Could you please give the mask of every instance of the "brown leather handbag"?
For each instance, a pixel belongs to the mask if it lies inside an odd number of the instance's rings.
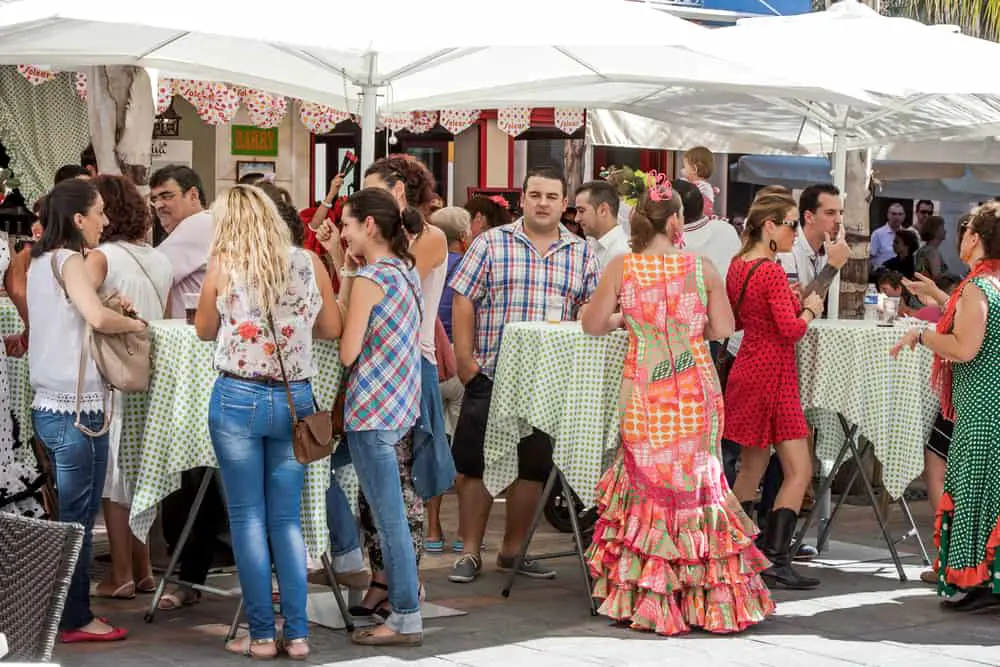
[[[96,331],[85,321],[76,390],[76,416],[75,427],[88,436],[100,437],[109,431],[113,417],[114,401],[110,399],[110,389],[116,389],[123,392],[144,392],[148,390],[152,371],[151,351],[152,339],[148,327],[140,331],[113,334]],[[98,432],[92,431],[81,424],[81,393],[89,357],[93,359],[106,388],[103,426]],[[123,309],[121,298],[116,291],[101,298],[103,306],[121,315],[132,316]],[[51,252],[51,268],[55,279],[62,289],[66,299],[70,300],[57,260],[58,252]]]
[[[268,321],[275,344],[275,351],[281,372],[292,422],[292,441],[295,458],[301,464],[310,464],[330,456],[334,450],[333,414],[329,411],[321,411],[314,395],[312,398],[316,412],[299,420],[296,412],[289,382],[287,378],[280,346],[272,318],[269,313]]]

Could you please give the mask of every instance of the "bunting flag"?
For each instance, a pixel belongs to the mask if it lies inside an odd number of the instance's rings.
[[[74,90],[81,100],[87,100],[87,74],[80,72],[76,72],[73,79]]]
[[[380,115],[379,122],[380,126],[384,127],[389,130],[395,133],[404,130],[408,130],[412,128],[414,120],[414,112],[397,112],[395,113],[384,113]]]
[[[529,128],[532,109],[525,107],[516,107],[512,108],[498,109],[498,125],[499,129],[510,136],[515,137],[521,134]]]
[[[333,130],[335,126],[351,117],[349,113],[341,111],[329,106],[311,102],[306,102],[301,105],[299,115],[301,121],[313,134],[327,134]]]
[[[157,94],[155,108],[157,115],[165,113],[170,106],[176,91],[177,81],[167,78],[158,80]]]
[[[249,120],[252,125],[262,128],[271,128],[279,126],[287,112],[287,101],[285,97],[255,90],[245,92],[243,99],[247,107]]]
[[[458,135],[478,120],[481,114],[480,110],[441,110],[440,115],[439,122],[442,127],[454,135]]]
[[[438,112],[434,111],[417,111],[413,113],[413,121],[410,129],[415,134],[422,134],[430,131],[438,124]]]
[[[572,134],[584,125],[585,121],[585,112],[583,108],[556,108],[554,111],[554,125],[566,134]]]
[[[18,65],[17,70],[25,79],[34,85],[38,85],[44,83],[54,80],[59,72],[43,66],[27,65]]]

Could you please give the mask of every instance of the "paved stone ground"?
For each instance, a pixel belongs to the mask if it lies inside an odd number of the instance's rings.
[[[961,616],[942,611],[932,589],[915,580],[921,569],[918,559],[908,558],[909,583],[899,582],[884,550],[879,548],[878,530],[869,508],[847,506],[839,522],[830,553],[811,568],[824,582],[816,592],[778,592],[778,616],[740,636],[718,637],[700,633],[668,639],[610,626],[605,619],[591,617],[583,594],[577,562],[573,558],[555,561],[560,577],[553,582],[519,580],[509,601],[500,597],[501,576],[491,571],[473,585],[454,585],[446,581],[451,555],[426,557],[422,573],[432,602],[467,612],[465,616],[428,620],[424,647],[388,650],[355,647],[343,633],[316,627],[312,635],[313,654],[309,664],[366,667],[492,667],[573,666],[632,667],[703,662],[736,667],[766,665],[782,666],[873,665],[893,667],[1000,665],[998,614]],[[201,665],[210,666],[241,665],[245,659],[225,653],[220,640],[235,607],[231,600],[211,599],[182,612],[160,613],[152,626],[141,621],[146,598],[128,602],[100,603],[97,609],[131,630],[130,639],[117,645],[57,646],[56,660],[69,667]],[[548,530],[537,537],[534,552],[568,548],[568,538]],[[504,505],[497,504],[491,524],[489,545],[499,545]],[[926,503],[912,504],[922,528],[931,526]],[[447,498],[445,512],[445,526],[455,526],[453,498]],[[904,524],[898,509],[892,517],[897,532]],[[486,556],[491,569],[494,548]]]

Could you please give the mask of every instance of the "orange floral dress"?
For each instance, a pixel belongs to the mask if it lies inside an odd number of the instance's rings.
[[[613,466],[597,486],[599,518],[587,559],[595,581],[594,596],[603,600],[600,612],[633,628],[671,635],[687,632],[692,625],[716,633],[738,632],[765,619],[775,608],[759,573],[770,564],[753,543],[757,530],[727,485],[719,458],[724,402],[704,332],[707,321],[707,300],[701,258],[687,254],[652,256],[632,254],[625,257],[620,302],[629,336],[621,395],[621,449]]]

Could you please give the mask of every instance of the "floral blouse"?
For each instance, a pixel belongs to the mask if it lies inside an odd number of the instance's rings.
[[[276,341],[280,346],[282,358],[289,381],[306,380],[316,373],[312,352],[312,330],[323,303],[315,277],[313,263],[307,252],[300,248],[293,248],[290,253],[289,274],[286,289],[272,313],[277,336],[272,333],[266,317],[247,297],[246,286],[233,285],[227,294],[220,294],[216,303],[221,316],[214,362],[216,370],[246,378],[272,378],[280,381],[282,376],[276,353]]]

